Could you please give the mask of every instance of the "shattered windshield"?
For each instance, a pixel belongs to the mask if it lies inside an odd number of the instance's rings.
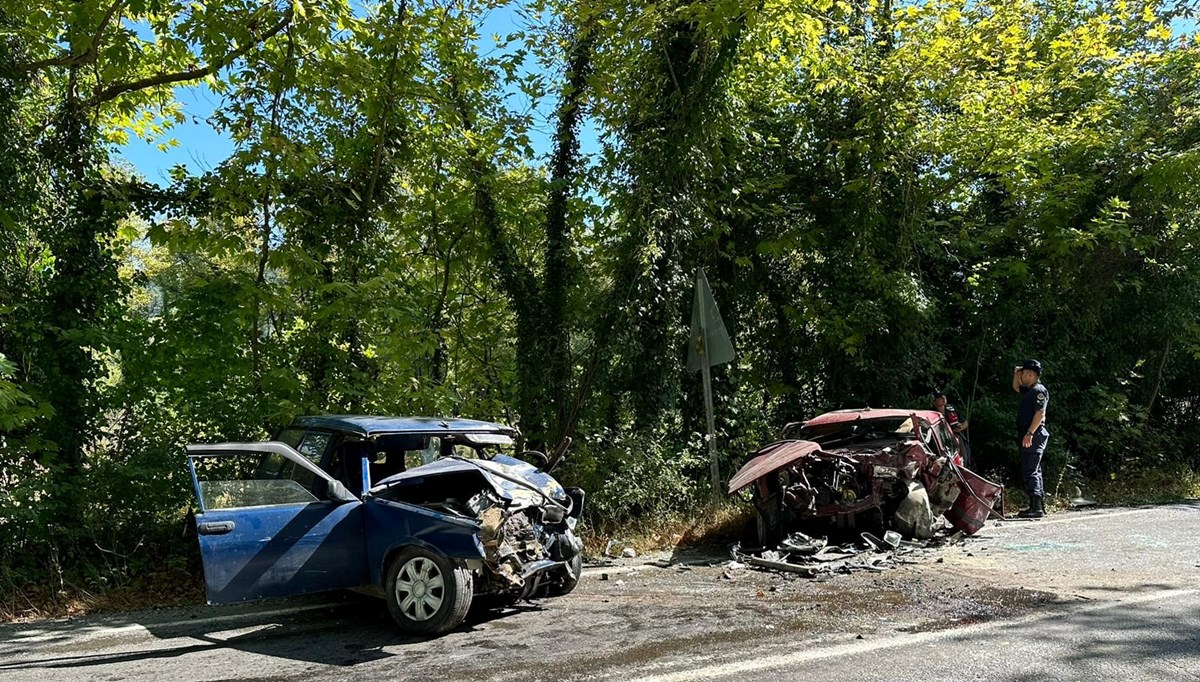
[[[895,442],[910,439],[913,435],[914,427],[912,417],[888,417],[884,418],[807,426],[802,431],[804,438],[815,442],[825,447],[855,445],[880,441]]]

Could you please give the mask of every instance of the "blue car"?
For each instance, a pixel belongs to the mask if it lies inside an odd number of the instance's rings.
[[[268,442],[189,445],[186,452],[200,508],[195,516],[209,603],[218,604],[350,588],[382,597],[398,627],[410,634],[431,635],[447,631],[461,624],[475,596],[488,595],[494,603],[568,594],[580,579],[582,542],[573,532],[583,509],[584,491],[564,488],[548,473],[509,455],[517,433],[509,427],[482,421],[409,417],[321,416],[299,418]],[[524,455],[547,464],[545,455],[527,450]]]

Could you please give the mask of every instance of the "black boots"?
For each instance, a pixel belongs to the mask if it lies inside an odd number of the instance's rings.
[[[1032,495],[1030,498],[1029,508],[1022,511],[1017,514],[1017,518],[1030,519],[1041,518],[1045,516],[1043,501],[1043,496],[1039,495]]]

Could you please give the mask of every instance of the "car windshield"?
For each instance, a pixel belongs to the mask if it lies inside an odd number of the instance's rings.
[[[371,458],[373,480],[380,480],[384,476],[428,464],[440,458],[453,456],[465,459],[490,459],[499,454],[512,455],[514,451],[512,439],[506,435],[496,434],[457,433],[441,435],[405,434],[382,434],[374,437],[369,447]]]
[[[516,457],[516,449],[513,439],[504,434],[480,434],[468,433],[451,435],[440,439],[440,448],[441,456],[453,456],[465,459],[491,459],[499,455]]]
[[[861,419],[852,421],[803,427],[803,438],[816,442],[824,446],[847,446],[880,441],[900,441],[912,438],[914,427],[912,417],[888,417],[867,420]]]

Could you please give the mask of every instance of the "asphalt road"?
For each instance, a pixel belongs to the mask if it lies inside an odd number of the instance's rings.
[[[0,628],[0,680],[123,679],[222,680],[308,679],[621,680],[904,680],[908,679],[1069,680],[1200,680],[1200,504],[1148,508],[1061,513],[1042,521],[994,523],[962,545],[922,553],[914,563],[881,574],[859,573],[818,581],[715,565],[720,557],[674,556],[668,567],[646,566],[642,558],[614,567],[588,569],[576,593],[518,610],[474,613],[460,630],[427,642],[405,638],[391,628],[379,601],[327,596],[230,608],[198,607]]]

